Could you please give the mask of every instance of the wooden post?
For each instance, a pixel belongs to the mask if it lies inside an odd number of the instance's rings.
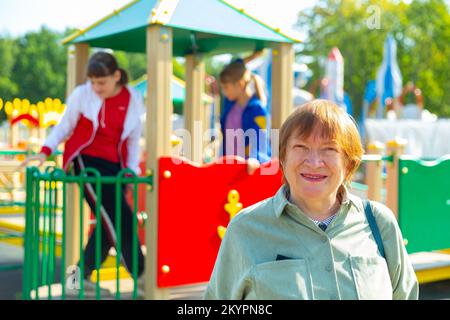
[[[18,146],[19,136],[19,123],[16,123],[13,125],[10,124],[10,146],[11,148],[15,148]]]
[[[71,45],[68,49],[68,54],[67,77],[67,91],[66,93],[68,97],[72,91],[79,85],[86,81],[86,69],[89,57],[89,44],[80,43],[79,44]]]
[[[39,148],[42,144],[39,138],[39,127],[33,127],[29,129],[28,145],[27,149],[31,149],[33,151],[38,152],[39,150],[38,151]]]
[[[184,112],[185,118],[185,127],[191,136],[191,160],[198,163],[202,163],[203,143],[203,131],[208,128],[204,126],[205,106],[202,100],[205,86],[205,66],[203,61],[196,55],[191,54],[186,56],[186,95]]]
[[[38,132],[38,137],[39,145],[42,145],[45,141],[47,135],[47,131],[46,128],[42,127],[39,127]]]
[[[209,100],[205,102],[204,96],[205,98],[205,94],[202,93],[202,97],[201,102],[202,100],[201,106],[204,110],[203,115],[203,121],[202,128],[203,126],[202,139],[201,145],[202,151],[201,158],[200,158],[202,163],[204,163],[205,152],[205,148],[209,145],[210,140],[202,140],[205,138],[204,133],[211,128],[211,117],[212,113],[211,108],[211,104]]]
[[[79,212],[80,214],[79,201],[80,195],[79,188],[73,184],[68,184],[67,189],[66,223],[68,227],[66,229],[66,259],[65,263],[66,267],[76,265],[79,259],[79,241],[80,231],[84,230],[84,239],[86,244],[90,215],[90,211],[85,208],[83,217],[84,225],[80,230],[80,221]],[[67,73],[67,96],[69,96],[76,87],[86,81],[86,68],[89,57],[89,46],[86,44],[78,44],[69,47]],[[65,270],[60,271],[65,273]]]
[[[215,114],[214,121],[214,128],[218,128],[220,129],[220,121],[219,123],[220,118],[221,102],[221,98],[219,94],[218,94],[214,96],[214,116]],[[221,145],[220,141],[223,141],[223,138],[220,137],[220,131],[219,129],[218,132],[219,136],[213,143],[214,156],[214,160],[218,160],[220,153],[221,155]]]
[[[145,242],[147,247],[145,261],[145,299],[168,299],[168,290],[157,288],[157,276],[161,272],[158,268],[158,210],[159,160],[161,156],[171,155],[171,137],[172,127],[171,118],[173,111],[171,92],[171,82],[173,69],[172,62],[172,29],[157,25],[151,25],[147,30],[147,65],[148,83],[146,144],[147,158],[146,162],[147,174],[153,173],[153,190],[146,191],[146,207],[149,218],[145,228]]]
[[[386,191],[386,204],[393,212],[398,220],[398,187],[399,165],[399,157],[403,154],[406,143],[406,140],[402,139],[395,139],[387,142],[386,146],[388,155],[393,155],[393,162],[387,162],[387,168]]]
[[[292,90],[294,81],[292,68],[294,61],[294,52],[292,44],[285,43],[277,44],[277,47],[273,49],[272,54],[273,55],[272,70],[272,129],[280,129],[282,124],[292,111],[293,109],[293,105]]]
[[[382,201],[381,193],[383,182],[382,175],[383,163],[380,159],[380,161],[371,161],[367,163],[367,170],[366,183],[368,186],[368,193],[367,195],[368,199],[376,201]],[[382,156],[384,148],[384,144],[380,142],[375,141],[375,142],[368,144],[367,149],[368,154],[375,154]]]

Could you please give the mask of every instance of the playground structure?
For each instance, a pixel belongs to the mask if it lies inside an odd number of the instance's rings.
[[[450,154],[450,146],[447,141],[450,128],[450,119],[440,119],[434,114],[427,110],[424,100],[422,90],[409,81],[403,86],[403,79],[397,61],[397,45],[393,36],[389,34],[384,42],[382,63],[378,70],[376,80],[367,81],[360,121],[361,134],[366,143],[378,141],[384,143],[395,137],[407,140],[406,154],[427,159],[433,159]],[[412,101],[408,101],[409,96],[413,97]]]
[[[386,101],[386,119],[365,119],[362,129],[367,144],[376,141],[384,143],[395,137],[407,140],[407,144],[405,154],[427,159],[434,159],[450,154],[450,146],[447,141],[450,128],[450,119],[438,119],[437,116],[424,109],[422,91],[411,83],[407,83],[402,90],[402,94],[397,98],[393,99],[389,98]],[[406,94],[411,94],[414,98],[414,103],[407,103]],[[376,105],[376,98],[372,103],[366,102],[365,105],[372,107]]]
[[[386,205],[392,209],[398,220],[404,239],[404,243],[409,254],[420,284],[447,279],[450,279],[450,239],[448,235],[448,227],[450,223],[450,181],[441,178],[448,176],[450,172],[450,154],[433,160],[425,160],[407,155],[403,156],[406,142],[402,140],[394,140],[386,144],[386,151],[388,155],[386,167],[386,180],[383,184],[383,168],[380,161],[369,163],[367,167],[368,199],[382,201],[381,191],[384,184],[386,192]],[[383,151],[383,144],[375,143],[368,146],[369,153],[380,155]]]
[[[205,143],[202,162],[207,163],[212,161],[218,158],[220,145],[213,138],[215,129],[219,126],[218,117],[219,112],[218,108],[220,104],[220,95],[218,91],[218,86],[215,78],[209,75],[205,75],[206,92],[202,96],[202,100],[204,112],[203,117],[203,128],[211,128],[211,133],[207,139],[209,142]],[[173,105],[172,126],[173,131],[172,138],[172,142],[173,150],[172,155],[177,156],[183,156],[182,149],[183,151],[182,139],[177,136],[177,131],[182,130],[185,126],[185,118],[184,114],[186,95],[186,83],[181,79],[173,75],[171,84]],[[145,100],[147,99],[147,82],[148,76],[144,75],[139,79],[130,84],[141,93]],[[146,132],[145,117],[143,123],[142,141],[141,145],[143,146],[145,140]]]
[[[403,79],[397,61],[397,44],[393,36],[389,33],[385,40],[383,50],[383,60],[377,72],[376,80],[369,81],[366,88],[362,113],[362,120],[375,117],[378,119],[386,118],[391,119],[407,119],[436,120],[436,116],[425,110],[424,109],[422,91],[409,81],[405,86],[402,86]],[[405,95],[408,93],[412,93],[416,99],[415,103],[405,104]]]
[[[24,174],[17,170],[21,162],[28,155],[38,151],[37,150],[45,139],[46,129],[59,123],[66,106],[58,99],[47,98],[43,101],[31,104],[28,99],[15,98],[11,101],[4,101],[0,98],[0,111],[3,107],[7,117],[8,129],[8,145],[0,147],[0,185],[3,189],[1,193],[0,202],[4,205],[1,211],[6,211],[13,208],[7,206],[8,202],[13,205],[16,203],[24,203],[25,198],[23,194],[24,190]]]
[[[52,99],[51,97],[33,104],[27,99],[16,98],[11,101],[4,102],[1,98],[0,101],[0,110],[4,107],[9,125],[9,148],[22,148],[23,150],[25,140],[34,145],[39,146],[45,139],[46,133],[46,129],[59,123],[59,122],[66,107],[59,98]],[[20,130],[23,131],[29,131],[27,132],[19,132],[22,125],[26,130]]]
[[[148,219],[139,235],[146,248],[145,299],[165,299],[173,297],[173,290],[207,282],[227,223],[239,210],[274,194],[281,184],[281,176],[277,159],[264,165],[251,176],[246,173],[246,163],[241,159],[230,158],[205,166],[201,164],[203,148],[201,134],[194,124],[204,121],[206,111],[201,100],[204,86],[204,70],[203,55],[247,51],[268,47],[272,48],[272,128],[279,128],[292,110],[293,73],[291,69],[293,58],[292,39],[250,17],[244,12],[221,1],[200,2],[200,0],[156,1],[137,0],[87,29],[66,40],[74,46],[69,49],[68,93],[85,81],[84,69],[88,59],[90,46],[146,52],[148,56],[148,91],[145,149],[144,177],[123,178],[125,173],[107,181],[120,186],[122,181],[136,185],[133,199],[135,235],[138,233],[138,213],[145,210]],[[23,294],[25,299],[52,298],[53,290],[59,279],[55,275],[55,257],[61,256],[61,275],[60,296],[64,298],[66,268],[77,263],[81,256],[88,232],[101,232],[98,223],[93,230],[88,226],[90,210],[83,210],[83,184],[88,181],[92,183],[107,182],[90,171],[75,178],[57,170],[50,170],[42,173],[32,168],[27,170],[27,219],[25,235],[25,273]],[[407,251],[444,249],[450,247],[447,238],[432,239],[423,245],[421,238],[435,231],[434,219],[417,213],[417,204],[406,205],[405,201],[418,201],[420,197],[411,198],[411,180],[427,179],[432,186],[443,172],[448,172],[448,160],[442,159],[429,170],[437,171],[437,177],[416,164],[414,160],[400,158],[404,144],[395,142],[388,145],[386,154],[376,145],[367,149],[373,154],[364,156],[367,163],[367,195],[370,199],[382,200],[384,182],[382,178],[383,165],[386,161],[386,203],[394,212],[408,241]],[[171,130],[172,101],[170,83],[172,76],[172,54],[186,57],[186,84],[185,127],[192,135],[192,154],[189,160],[172,157]],[[136,275],[132,275],[132,282],[126,279],[120,266],[120,248],[113,262],[115,279],[112,286],[118,299],[122,297],[137,298]],[[445,220],[450,206],[440,206],[450,186],[443,185],[441,194],[435,195],[436,199],[425,199],[424,204],[433,201]],[[430,281],[450,276],[448,262],[439,269],[439,274],[419,276],[419,280]],[[189,9],[200,5],[205,8],[192,21]],[[420,227],[420,232],[409,226],[410,220]],[[218,24],[225,16],[234,23]],[[99,270],[95,280],[103,281],[103,275]],[[262,171],[271,169],[273,174],[265,175]],[[120,294],[127,289],[131,296]],[[62,200],[60,209],[54,204]],[[444,227],[446,221],[437,221]]]
[[[145,242],[147,246],[145,282],[145,298],[151,299],[168,297],[168,291],[158,286],[157,280],[162,271],[157,262],[159,226],[158,214],[160,206],[159,192],[161,175],[160,158],[171,155],[171,117],[173,112],[171,93],[172,65],[172,56],[184,56],[186,63],[186,83],[185,128],[191,135],[191,161],[201,164],[203,147],[202,131],[195,125],[203,122],[205,109],[201,100],[203,92],[205,75],[204,55],[252,51],[268,47],[273,48],[272,87],[272,128],[279,128],[292,109],[291,89],[293,85],[293,73],[291,69],[294,58],[292,45],[297,41],[251,17],[242,10],[235,8],[223,1],[210,1],[206,2],[197,0],[161,1],[142,0],[135,1],[88,28],[77,33],[67,39],[66,43],[70,44],[68,64],[68,93],[85,81],[84,70],[89,57],[89,46],[137,52],[146,52],[148,57],[148,85],[147,114],[145,149],[147,156],[144,173],[148,175],[152,174],[154,183],[152,190],[145,191],[146,210],[149,217],[145,229]],[[79,212],[80,201],[79,195],[67,197],[67,223],[74,227],[66,232],[67,241],[65,261],[67,267],[78,262],[78,249],[80,224],[74,212]],[[72,195],[79,193],[74,186],[68,185],[68,192]],[[194,20],[192,8],[203,7],[201,11],[196,11]],[[173,190],[175,196],[181,192]],[[223,20],[231,22],[223,24]]]

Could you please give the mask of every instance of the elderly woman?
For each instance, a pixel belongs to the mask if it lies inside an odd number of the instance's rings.
[[[315,100],[295,110],[284,123],[280,132],[279,157],[285,183],[274,196],[245,209],[231,221],[220,248],[215,266],[205,295],[205,299],[418,299],[418,282],[404,246],[402,235],[392,211],[380,203],[364,201],[348,192],[347,186],[361,162],[363,150],[357,129],[351,118],[333,103],[325,100]]]

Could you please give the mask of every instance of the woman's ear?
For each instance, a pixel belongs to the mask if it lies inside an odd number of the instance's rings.
[[[119,69],[115,71],[113,75],[115,81],[117,84],[120,80],[122,75],[121,73],[121,70]]]

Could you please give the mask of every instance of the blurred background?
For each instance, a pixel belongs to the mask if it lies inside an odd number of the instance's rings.
[[[348,112],[363,126],[367,118],[389,118],[393,99],[399,99],[403,107],[419,108],[427,112],[417,116],[406,112],[392,116],[409,119],[433,120],[450,118],[450,0],[409,0],[405,1],[389,0],[315,0],[309,1],[287,0],[226,0],[231,4],[294,37],[303,41],[295,46],[295,75],[294,106],[316,97],[330,98],[343,104]],[[0,99],[6,102],[16,98],[27,99],[33,102],[43,101],[48,97],[64,101],[66,97],[67,59],[67,48],[61,41],[78,29],[85,28],[102,17],[127,4],[131,0],[0,0]],[[20,266],[0,273],[0,299],[15,299],[21,289],[23,249],[0,242],[0,265]],[[131,82],[137,83],[146,73],[146,54],[115,51],[119,64],[129,72]],[[450,299],[450,279],[421,285],[420,299]],[[424,151],[430,144],[426,141],[414,150],[414,139],[410,140],[408,153],[426,157],[438,157],[444,154],[450,154],[448,140],[450,133],[447,128],[441,138],[443,145],[435,145],[440,154],[433,150]],[[206,74],[217,78],[224,65],[234,57],[229,54],[205,58]],[[249,67],[264,78],[268,54],[259,59],[251,62]],[[173,58],[173,76],[185,80],[184,58]],[[0,128],[7,125],[6,108],[0,108]],[[333,81],[341,82],[337,98],[330,88]],[[373,121],[372,134],[381,138],[382,132],[376,132],[378,124]],[[415,137],[418,146],[423,131],[417,130]]]
[[[272,0],[230,0],[229,2],[242,8],[265,22],[301,39],[303,43],[296,45],[296,62],[307,66],[308,72],[304,73],[303,88],[318,97],[320,88],[317,81],[325,76],[325,64],[332,48],[338,47],[344,59],[344,89],[352,104],[352,112],[356,119],[361,115],[368,81],[376,78],[377,71],[383,60],[383,45],[388,35],[392,35],[397,45],[397,63],[405,84],[411,82],[422,90],[425,108],[439,117],[450,117],[450,83],[448,79],[450,68],[448,61],[450,54],[450,24],[449,1],[440,0],[390,1],[343,1],[331,0],[301,1],[277,0],[275,6]],[[34,1],[30,0],[0,0],[0,94],[5,102],[18,96],[27,98],[32,101],[40,101],[49,96],[65,100],[66,48],[59,42],[76,29],[85,27],[112,11],[126,4],[128,0],[65,1],[49,0]],[[138,79],[145,74],[145,56],[141,54],[115,52],[120,64],[129,71],[132,80]],[[207,60],[206,66],[208,74],[216,76],[230,57],[216,57]],[[174,75],[180,78],[185,78],[182,58],[174,61]],[[4,111],[0,111],[0,119],[5,119]],[[414,100],[412,95],[406,99]]]

